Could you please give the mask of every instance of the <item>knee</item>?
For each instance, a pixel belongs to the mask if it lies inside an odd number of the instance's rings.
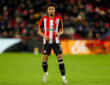
[[[57,55],[58,59],[62,58],[62,54],[59,54]]]
[[[48,55],[43,55],[43,62],[47,62],[48,60]]]
[[[63,59],[64,58],[60,55],[58,58],[59,65],[60,64],[64,64]]]

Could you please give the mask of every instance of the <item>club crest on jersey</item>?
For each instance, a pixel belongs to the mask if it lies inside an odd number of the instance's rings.
[[[58,24],[59,23],[57,19],[55,23]]]

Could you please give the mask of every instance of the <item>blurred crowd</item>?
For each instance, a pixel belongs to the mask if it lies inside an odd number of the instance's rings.
[[[64,38],[73,39],[106,39],[110,40],[110,9],[109,0],[0,0],[0,37],[5,38],[19,38],[34,39],[38,39],[42,38],[37,33],[39,21],[41,18],[47,14],[46,9],[47,4],[51,2],[56,3],[57,5],[56,15],[62,18],[63,19],[64,27],[64,34],[60,37]]]

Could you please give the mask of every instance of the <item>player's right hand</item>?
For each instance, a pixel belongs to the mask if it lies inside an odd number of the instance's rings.
[[[44,38],[48,41],[49,41],[49,37],[48,36],[44,36]]]

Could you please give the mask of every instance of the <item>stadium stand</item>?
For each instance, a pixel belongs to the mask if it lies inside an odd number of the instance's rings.
[[[64,23],[64,35],[60,36],[63,38],[72,39],[106,39],[110,40],[110,9],[109,0],[69,0],[29,0],[0,0],[0,37],[3,38],[24,38],[25,36],[25,39],[41,39],[41,38],[37,33],[37,32],[39,21],[41,17],[46,15],[46,11],[45,9],[47,4],[51,2],[53,2],[57,4],[58,8],[56,12],[56,16],[57,15],[63,19]]]

